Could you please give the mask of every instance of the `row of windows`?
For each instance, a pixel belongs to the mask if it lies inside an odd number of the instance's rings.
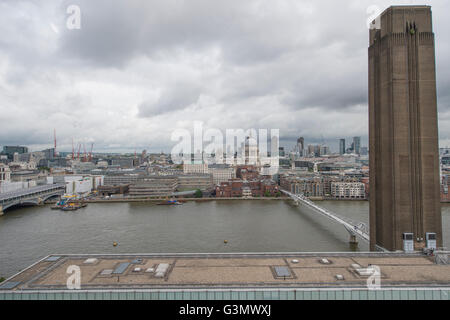
[[[402,290],[387,289],[383,290],[325,290],[321,291],[315,290],[307,291],[301,290],[279,291],[211,291],[147,292],[115,292],[111,291],[95,292],[68,292],[60,293],[56,292],[44,293],[8,293],[0,292],[0,300],[449,300],[450,293],[450,289],[441,290],[437,289],[433,290],[426,290],[416,289]]]

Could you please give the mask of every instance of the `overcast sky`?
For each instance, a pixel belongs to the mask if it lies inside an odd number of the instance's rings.
[[[289,145],[300,136],[304,136],[307,143],[326,141],[336,150],[336,139],[361,136],[366,146],[368,133],[367,75],[368,18],[373,11],[367,10],[374,5],[383,10],[392,4],[425,4],[419,1],[333,0],[225,0],[114,0],[0,0],[0,145],[28,145],[33,151],[52,146],[54,128],[57,133],[59,150],[72,150],[72,142],[95,143],[94,151],[170,150],[175,143],[170,141],[171,133],[181,127],[192,131],[194,121],[203,121],[206,128],[280,129],[281,145]],[[436,0],[425,3],[432,5],[436,40],[440,142],[442,148],[450,144],[450,1]],[[73,3],[81,8],[81,29],[68,29],[65,24],[70,16],[65,10]]]

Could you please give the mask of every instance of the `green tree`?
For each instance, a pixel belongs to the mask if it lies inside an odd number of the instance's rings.
[[[270,197],[271,195],[270,191],[266,190],[264,194],[265,197]]]
[[[4,279],[6,278],[0,277],[0,278],[0,283],[6,280]]]
[[[194,197],[197,198],[202,198],[203,196],[203,192],[199,189],[198,188],[195,192]]]

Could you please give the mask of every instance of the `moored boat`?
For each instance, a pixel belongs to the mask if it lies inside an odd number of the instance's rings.
[[[157,204],[159,205],[182,205],[183,203],[176,200],[167,200],[167,201],[160,203]]]
[[[87,204],[81,201],[76,200],[72,199],[63,198],[53,206],[50,209],[55,210],[59,209],[65,211],[74,211],[87,206]]]

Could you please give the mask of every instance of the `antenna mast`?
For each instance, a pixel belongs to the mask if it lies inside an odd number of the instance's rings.
[[[56,133],[56,129],[54,129],[54,157],[56,157],[57,153],[56,149],[57,147]]]

